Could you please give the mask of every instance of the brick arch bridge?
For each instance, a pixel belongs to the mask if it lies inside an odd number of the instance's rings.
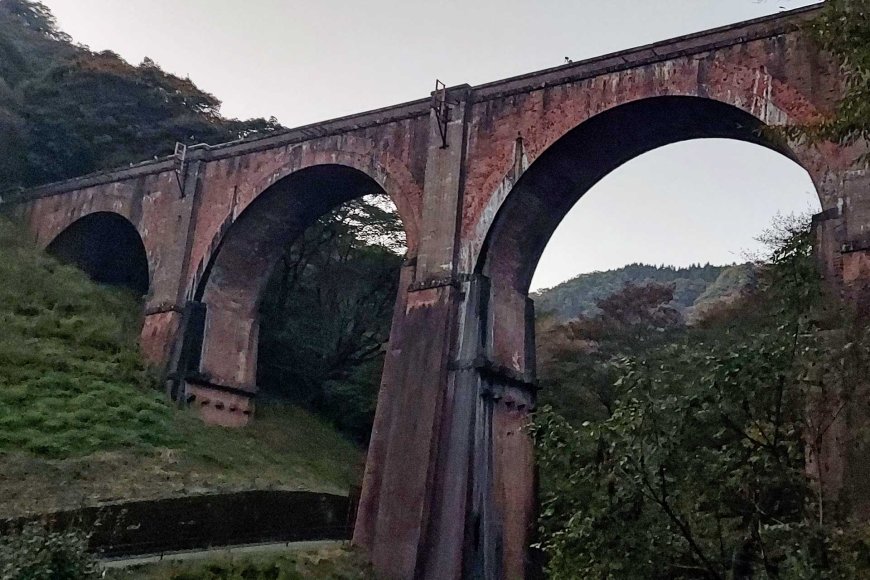
[[[383,578],[523,578],[534,506],[532,447],[523,427],[535,402],[533,308],[526,291],[543,246],[565,213],[599,179],[631,158],[662,145],[693,138],[727,137],[766,145],[788,156],[805,167],[816,185],[824,211],[815,220],[818,253],[829,283],[856,297],[870,275],[870,176],[856,161],[864,149],[777,142],[759,128],[809,122],[830,111],[843,86],[834,62],[817,48],[800,25],[816,14],[811,7],[479,86],[456,86],[441,95],[254,139],[189,149],[183,160],[177,156],[37,188],[2,204],[25,222],[43,247],[91,213],[117,213],[140,233],[149,276],[142,349],[211,421],[238,426],[246,423],[256,385],[257,300],[280,246],[329,208],[359,195],[384,190],[397,204],[408,235],[410,253],[404,265],[367,463],[354,540],[367,549]],[[849,482],[855,462],[847,450],[831,449],[829,481]]]

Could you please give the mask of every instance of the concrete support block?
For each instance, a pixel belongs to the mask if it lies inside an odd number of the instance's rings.
[[[222,388],[217,385],[187,381],[185,388],[186,401],[199,415],[203,421],[209,424],[235,428],[247,426],[254,412],[253,394],[235,390]]]

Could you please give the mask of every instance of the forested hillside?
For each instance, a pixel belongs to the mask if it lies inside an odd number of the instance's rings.
[[[148,58],[138,65],[131,65],[112,52],[95,52],[74,43],[70,37],[58,29],[54,17],[43,4],[26,0],[0,0],[0,191],[57,180],[172,153],[175,143],[225,142],[257,132],[267,132],[280,127],[275,120],[254,119],[246,121],[226,119],[220,115],[220,100],[201,90],[192,81],[166,73]]]
[[[536,292],[532,296],[535,302],[536,311],[539,316],[552,315],[559,321],[564,322],[580,316],[590,316],[599,312],[598,301],[620,292],[627,285],[642,286],[653,284],[667,284],[673,289],[673,295],[670,305],[690,319],[694,310],[708,308],[711,304],[738,294],[742,289],[755,283],[755,270],[751,264],[726,266],[700,265],[683,268],[637,264],[631,264],[618,269],[582,274],[554,287]]]

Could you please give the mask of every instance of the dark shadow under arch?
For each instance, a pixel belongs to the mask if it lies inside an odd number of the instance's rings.
[[[505,199],[489,231],[476,268],[496,284],[510,287],[523,294],[527,293],[536,267],[548,241],[563,218],[583,195],[606,175],[637,156],[663,146],[692,139],[713,138],[728,138],[762,145],[795,160],[791,151],[764,131],[765,125],[759,119],[736,107],[719,101],[698,97],[667,96],[643,99],[612,108],[593,117],[566,134],[546,150],[525,172]]]
[[[111,212],[96,212],[80,218],[65,229],[47,246],[46,251],[62,262],[74,265],[82,270],[97,283],[129,289],[140,297],[146,295],[149,290],[149,268],[146,250],[138,232],[131,222],[121,215]]]

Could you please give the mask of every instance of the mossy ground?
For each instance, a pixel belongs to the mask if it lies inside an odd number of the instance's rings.
[[[141,361],[136,343],[141,307],[134,298],[121,291],[95,285],[80,270],[60,264],[28,243],[19,227],[0,217],[0,455],[0,515],[30,513],[97,503],[102,501],[160,497],[187,493],[267,487],[342,492],[353,482],[361,462],[360,451],[329,426],[307,412],[293,407],[261,406],[251,428],[236,430],[205,426],[187,411],[174,409],[156,387],[154,377]]]

